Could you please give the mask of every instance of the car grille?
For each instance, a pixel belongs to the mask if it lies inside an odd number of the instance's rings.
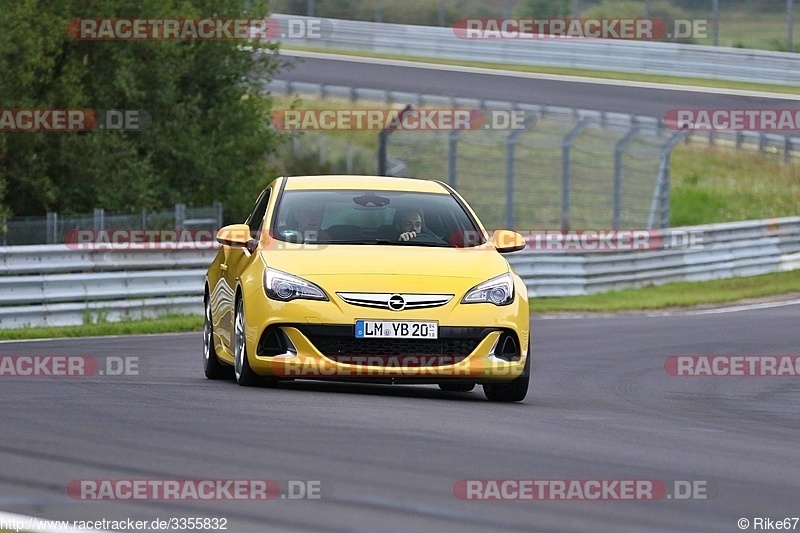
[[[409,339],[385,338],[355,339],[354,326],[298,326],[298,328],[320,352],[328,358],[340,363],[395,366],[400,365],[409,367],[418,366],[442,366],[458,363],[471,354],[482,340],[494,328],[466,327],[439,327],[439,339]]]

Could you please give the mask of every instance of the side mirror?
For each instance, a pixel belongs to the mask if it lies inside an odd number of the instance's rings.
[[[493,233],[493,243],[498,252],[503,253],[509,253],[523,250],[527,244],[523,236],[516,232],[509,230],[495,230]]]
[[[236,247],[245,247],[252,253],[259,242],[251,238],[251,234],[249,226],[245,224],[234,224],[223,227],[216,233],[216,240],[221,244]]]

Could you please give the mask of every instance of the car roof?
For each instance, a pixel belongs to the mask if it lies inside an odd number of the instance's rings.
[[[440,183],[432,180],[377,176],[331,175],[319,175],[317,176],[291,176],[286,178],[285,190],[372,190],[432,193],[449,194],[448,190]]]

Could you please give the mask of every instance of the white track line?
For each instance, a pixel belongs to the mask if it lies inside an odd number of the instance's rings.
[[[280,50],[278,55],[293,57],[335,60],[391,66],[500,76],[568,82],[653,89],[658,90],[693,92],[711,94],[742,96],[754,98],[773,99],[792,101],[800,101],[800,94],[776,93],[771,92],[673,84],[667,83],[645,82],[586,77],[582,76],[547,74],[488,68],[461,66],[433,63],[391,59],[375,58],[329,53],[301,51],[295,50]]]

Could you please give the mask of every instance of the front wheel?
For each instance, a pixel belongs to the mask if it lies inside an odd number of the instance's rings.
[[[214,345],[213,330],[213,322],[211,312],[211,307],[208,296],[206,297],[204,307],[205,308],[204,315],[203,342],[203,364],[205,376],[209,379],[213,380],[226,379],[231,376],[231,367],[220,362],[217,356]]]
[[[255,386],[261,384],[261,378],[250,367],[247,355],[245,337],[245,325],[243,305],[243,301],[240,297],[237,301],[234,322],[234,360],[235,358],[234,372],[237,383],[243,386]]]
[[[512,381],[504,383],[483,384],[484,394],[488,400],[498,402],[517,402],[521,401],[526,397],[528,389],[530,376],[531,360],[532,356],[529,348],[523,371],[519,377]]]

